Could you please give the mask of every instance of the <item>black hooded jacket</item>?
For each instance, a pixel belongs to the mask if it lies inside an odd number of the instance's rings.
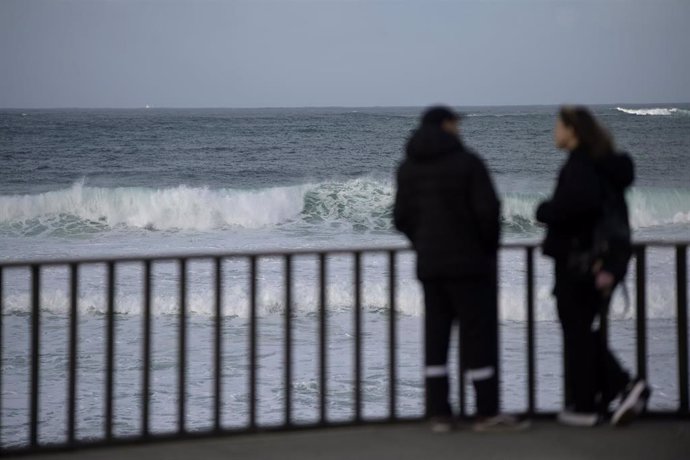
[[[543,246],[543,253],[563,262],[573,253],[587,251],[592,247],[595,226],[602,215],[604,194],[607,189],[616,195],[617,205],[623,212],[627,221],[627,207],[624,200],[624,191],[634,182],[634,165],[629,155],[612,153],[596,160],[584,149],[577,149],[571,152],[560,173],[553,197],[539,205],[536,216],[538,221],[547,225],[547,234]],[[623,275],[627,267],[604,266],[619,278]]]
[[[481,159],[464,148],[459,139],[435,127],[423,127],[414,132],[407,145],[406,155],[397,172],[397,191],[394,209],[394,221],[396,228],[408,237],[417,253],[417,275],[420,280],[456,278],[471,275],[493,274],[500,233],[500,204],[487,170]]]

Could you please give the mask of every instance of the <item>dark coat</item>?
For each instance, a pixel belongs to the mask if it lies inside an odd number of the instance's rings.
[[[626,154],[609,154],[598,160],[594,160],[588,152],[582,149],[575,149],[569,156],[559,175],[557,186],[552,198],[544,202],[538,207],[536,216],[538,221],[547,225],[547,233],[543,246],[544,254],[552,257],[563,264],[571,255],[588,251],[592,248],[595,226],[602,215],[604,191],[611,190],[615,193],[627,221],[627,207],[624,200],[624,191],[634,181],[634,169],[632,159]],[[625,267],[603,267],[619,276]]]
[[[500,233],[500,204],[486,167],[480,158],[465,148],[458,138],[433,127],[422,127],[413,134],[406,147],[406,157],[397,170],[397,191],[394,209],[394,225],[408,237],[417,253],[417,276],[421,280],[457,278],[470,275],[495,275],[495,265]]]

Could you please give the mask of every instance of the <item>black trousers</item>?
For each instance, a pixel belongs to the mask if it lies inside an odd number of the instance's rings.
[[[451,330],[454,320],[459,320],[461,357],[467,378],[472,380],[476,392],[477,416],[490,416],[498,413],[499,401],[498,389],[497,320],[497,295],[495,278],[487,276],[477,276],[457,279],[423,280],[426,310],[425,323],[426,405],[427,417],[450,416],[452,412],[448,399],[449,387],[447,362]]]
[[[625,387],[630,380],[628,373],[624,371],[608,347],[605,339],[600,332],[599,323],[594,321],[601,315],[607,315],[610,297],[604,296],[595,287],[593,276],[573,274],[561,264],[556,263],[556,288],[557,308],[563,332],[565,388],[565,406],[575,411],[590,413],[606,411],[609,404]]]

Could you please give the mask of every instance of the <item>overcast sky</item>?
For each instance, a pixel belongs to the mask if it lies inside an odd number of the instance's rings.
[[[384,106],[425,105],[434,102],[467,105],[556,104],[564,102],[597,103],[655,103],[690,102],[690,0],[478,0],[456,1],[420,0],[254,0],[246,1],[226,0],[0,0],[0,107],[196,107]]]

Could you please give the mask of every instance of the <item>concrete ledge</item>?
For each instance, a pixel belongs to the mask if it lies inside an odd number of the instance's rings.
[[[535,422],[529,431],[518,433],[478,434],[461,427],[458,431],[448,434],[432,434],[424,424],[371,426],[236,436],[211,439],[180,441],[143,445],[91,449],[54,454],[44,454],[22,457],[48,460],[113,459],[179,460],[248,459],[278,460],[295,459],[358,459],[411,459],[563,459],[615,459],[690,460],[690,424],[686,421],[655,421],[639,421],[630,427],[620,429],[604,426],[591,429],[562,427],[552,422]]]

